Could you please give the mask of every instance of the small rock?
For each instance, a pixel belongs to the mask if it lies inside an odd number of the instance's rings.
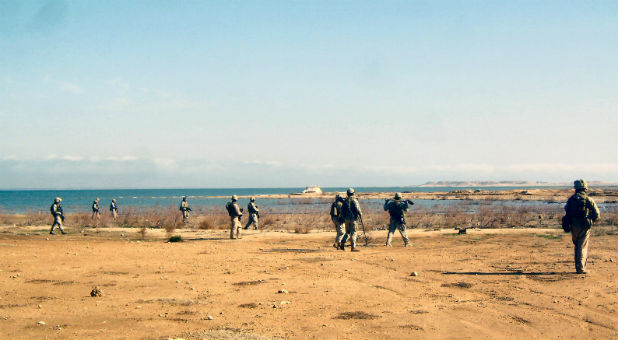
[[[178,280],[176,280],[176,283],[180,283],[180,281]]]
[[[47,238],[45,239],[49,241],[49,238]]]
[[[41,306],[43,305],[39,304],[36,306],[40,309],[43,307]]]
[[[46,325],[46,322],[44,321],[38,321],[37,324],[40,325]]]
[[[212,320],[215,318],[213,316],[209,315],[208,315],[206,319],[208,320]]]
[[[613,258],[609,258],[609,262],[614,262],[614,259]]]
[[[409,275],[414,277],[418,276],[418,273],[417,272],[413,272]]]
[[[193,287],[191,287],[190,290],[192,290],[192,291],[196,289]]]
[[[141,307],[143,306],[139,306],[139,305],[134,308],[139,309],[143,308]]]
[[[277,308],[279,307],[275,304],[273,304],[272,308],[276,309]]]
[[[90,293],[90,296],[93,297],[102,297],[103,295],[103,290],[97,286],[95,286]]]
[[[286,305],[292,303],[289,301],[282,301],[281,300],[280,305]]]
[[[285,289],[281,289],[277,292],[280,294],[288,294],[288,291]]]
[[[54,328],[57,330],[62,330],[62,326],[60,325],[56,325]]]

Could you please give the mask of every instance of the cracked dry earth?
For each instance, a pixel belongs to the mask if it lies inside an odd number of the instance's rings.
[[[588,276],[573,274],[572,247],[569,236],[555,230],[523,229],[470,231],[464,235],[454,235],[451,231],[410,231],[413,247],[403,248],[398,234],[392,248],[383,247],[385,232],[373,232],[371,245],[357,253],[343,252],[330,247],[335,233],[320,232],[305,234],[270,232],[245,232],[241,240],[226,240],[227,231],[182,231],[185,242],[166,243],[164,233],[149,232],[149,239],[138,241],[138,236],[99,231],[95,234],[46,235],[43,227],[29,231],[28,235],[6,232],[0,235],[0,337],[15,339],[125,339],[161,339],[174,338],[197,339],[334,339],[467,339],[617,339],[617,235],[596,236],[591,239]],[[96,286],[103,291],[102,297],[90,297],[90,291]]]

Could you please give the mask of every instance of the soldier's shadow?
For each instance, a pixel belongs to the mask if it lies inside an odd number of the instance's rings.
[[[194,238],[184,239],[184,241],[188,242],[192,241],[196,241],[213,240],[229,240],[229,237],[197,237],[199,238]]]
[[[442,274],[447,275],[456,275],[489,276],[546,276],[563,275],[574,274],[574,272],[556,272],[552,271],[544,272],[527,272],[523,271],[501,272],[485,272],[473,271],[471,272],[442,272]]]

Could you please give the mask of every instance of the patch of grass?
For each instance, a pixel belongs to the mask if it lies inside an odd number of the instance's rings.
[[[248,308],[253,309],[258,307],[258,304],[254,303],[246,303],[244,304],[240,304],[239,307],[244,308]]]
[[[443,287],[451,287],[466,288],[470,288],[474,285],[473,284],[464,282],[457,282],[453,283],[444,283],[440,286]]]
[[[181,235],[173,235],[175,236],[171,236],[168,240],[170,242],[182,242],[184,241]]]
[[[353,312],[345,312],[341,313],[336,317],[333,319],[351,320],[349,319],[364,320],[370,320],[379,318],[379,316],[371,314],[361,311],[355,311]]]
[[[538,234],[535,236],[541,237],[547,239],[554,240],[561,239],[562,237],[562,235],[546,234]]]
[[[233,285],[240,286],[245,286],[256,285],[260,284],[264,282],[263,280],[258,280],[254,281],[244,281],[233,283]]]

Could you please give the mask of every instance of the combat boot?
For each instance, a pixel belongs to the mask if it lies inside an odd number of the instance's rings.
[[[64,234],[68,234],[64,231],[61,231],[61,234],[66,235]]]
[[[345,251],[345,244],[343,243],[341,243],[339,249],[343,251]]]
[[[55,235],[56,234],[52,231],[51,230],[49,234],[51,235]]]

